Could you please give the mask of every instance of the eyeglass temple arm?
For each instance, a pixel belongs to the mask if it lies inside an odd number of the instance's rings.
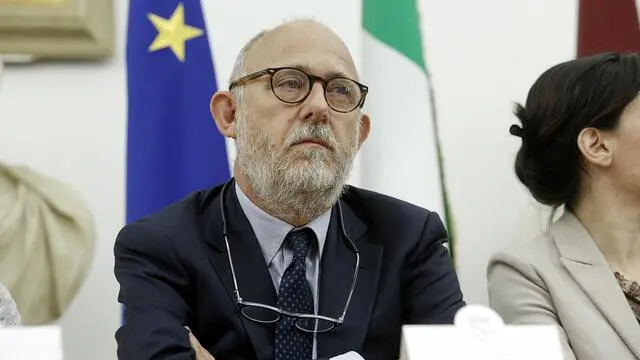
[[[265,75],[265,74],[269,73],[269,69],[266,69],[261,71],[243,76],[236,80],[232,82],[229,86],[230,90],[235,87],[240,86],[250,81]]]
[[[353,241],[349,237],[344,226],[344,222],[342,209],[340,201],[338,201],[337,205],[338,213],[339,211],[340,222],[342,229],[342,233],[346,240],[352,248],[356,256],[356,260],[355,269],[352,282],[347,300],[343,312],[340,316],[338,320],[342,323],[343,322],[349,307],[351,299],[352,298],[356,283],[358,274],[360,259],[359,251],[357,247]]]
[[[224,236],[225,244],[227,251],[227,253],[231,270],[234,284],[234,292],[236,296],[238,302],[242,302],[242,300],[241,296],[239,292],[236,276],[231,256],[230,249],[226,234]]]
[[[354,274],[352,283],[350,289],[346,304],[342,314],[340,316],[338,320],[339,320],[341,324],[343,322],[349,307],[350,303],[355,287],[358,274],[358,273],[360,258],[358,251],[356,249],[356,261]]]
[[[220,200],[220,204],[221,214],[223,229],[223,235],[227,252],[229,263],[231,269],[233,282],[234,282],[234,292],[236,296],[238,302],[243,302],[239,291],[236,276],[231,255],[230,248],[227,236],[227,231],[226,216],[224,206],[224,195],[228,186],[232,182],[227,182],[223,187],[221,191]]]

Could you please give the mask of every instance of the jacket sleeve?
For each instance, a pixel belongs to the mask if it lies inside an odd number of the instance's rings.
[[[566,333],[560,324],[550,295],[543,281],[530,264],[507,253],[499,252],[490,259],[487,270],[489,302],[491,307],[500,315],[506,324],[551,324],[557,326],[561,337],[561,344],[565,360],[575,360],[576,358],[569,344]]]
[[[403,310],[405,323],[414,324],[452,324],[456,312],[465,305],[459,283],[449,251],[444,245],[448,237],[444,226],[437,213],[431,212],[427,217],[417,245],[411,250],[406,264],[405,279],[407,285],[403,290],[403,297],[404,301]]]
[[[191,348],[187,331],[184,327],[188,322],[190,310],[186,299],[190,290],[187,276],[168,240],[162,235],[143,222],[126,225],[117,236],[114,248],[115,262],[115,276],[120,286],[119,300],[123,305],[123,325],[116,331],[117,355],[119,360],[186,360],[195,358],[195,351]]]

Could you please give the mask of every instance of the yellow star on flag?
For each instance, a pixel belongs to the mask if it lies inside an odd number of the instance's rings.
[[[147,14],[149,19],[158,31],[158,34],[152,43],[149,47],[149,51],[151,52],[166,48],[170,48],[178,59],[183,63],[185,58],[185,42],[201,35],[205,32],[201,29],[184,24],[184,7],[180,2],[169,19],[165,19],[152,13]]]

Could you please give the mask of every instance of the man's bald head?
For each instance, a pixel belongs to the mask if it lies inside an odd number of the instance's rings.
[[[279,66],[272,64],[278,61],[278,55],[286,55],[287,53],[304,51],[304,47],[308,48],[319,47],[341,59],[349,69],[353,77],[358,78],[353,59],[347,47],[337,34],[325,25],[315,20],[309,19],[296,19],[284,23],[273,28],[262,31],[249,40],[243,47],[237,57],[230,78],[230,83],[248,73],[269,66]]]

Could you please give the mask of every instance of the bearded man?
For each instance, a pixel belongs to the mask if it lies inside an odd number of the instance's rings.
[[[369,88],[360,83],[350,52],[336,34],[316,21],[296,20],[256,35],[240,52],[232,75],[229,91],[218,91],[211,99],[211,112],[221,134],[235,140],[237,151],[232,181],[191,195],[156,214],[122,228],[115,245],[115,273],[121,287],[119,299],[125,306],[125,324],[117,331],[118,359],[211,359],[305,360],[323,358],[398,359],[403,324],[451,324],[455,314],[465,304],[445,243],[448,234],[437,214],[394,198],[346,185],[353,159],[370,132],[371,119],[361,111]]]

